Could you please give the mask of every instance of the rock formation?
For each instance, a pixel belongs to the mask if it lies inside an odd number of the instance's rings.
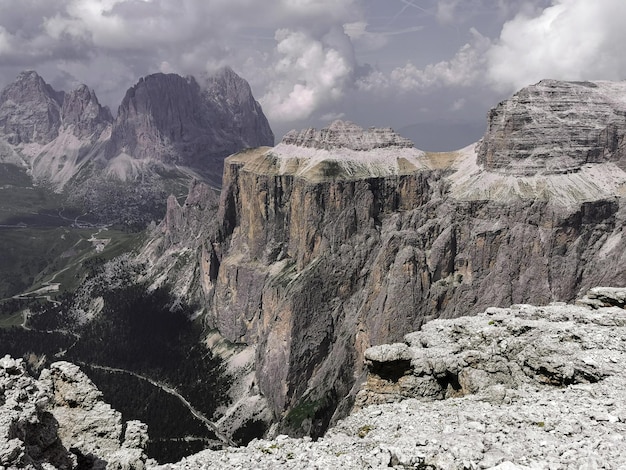
[[[35,142],[41,144],[47,144],[57,137],[61,121],[61,109],[64,99],[64,93],[56,91],[51,87],[34,71],[28,71],[20,74],[13,83],[4,89],[0,95],[0,129],[9,143],[14,145]]]
[[[137,421],[130,421],[123,425],[120,413],[101,401],[102,395],[88,378],[75,365],[65,362],[56,362],[42,372],[38,380],[28,374],[21,359],[16,360],[6,355],[0,362],[0,468],[49,468],[52,464],[55,468],[68,469],[78,468],[145,469],[146,456],[143,450],[147,442],[147,426]]]
[[[0,158],[0,163],[18,163],[28,168],[35,181],[51,183],[55,188],[61,188],[94,160],[102,147],[102,141],[110,127],[112,120],[109,110],[100,105],[94,92],[83,85],[69,93],[57,92],[34,71],[21,73],[14,83],[5,88],[0,96],[0,137],[12,146],[11,158]]]
[[[0,163],[17,163],[29,168],[36,182],[49,182],[59,191],[70,186],[73,193],[87,192],[92,179],[105,175],[126,181],[170,173],[188,180],[191,175],[203,178],[215,185],[220,183],[224,157],[245,148],[274,144],[274,137],[259,104],[255,101],[247,82],[227,67],[213,75],[201,77],[200,82],[192,77],[183,77],[173,74],[156,74],[145,77],[127,91],[114,121],[108,109],[100,105],[94,92],[84,85],[68,93],[55,91],[35,72],[24,72],[0,94],[0,145],[6,142],[9,146],[0,153]]]
[[[482,143],[444,154],[419,152],[389,130],[361,129],[349,123],[336,122],[326,129],[289,133],[276,148],[245,151],[226,159],[217,223],[199,232],[177,234],[177,240],[194,239],[196,256],[186,264],[193,273],[197,296],[206,307],[207,319],[228,341],[255,345],[257,382],[283,432],[318,435],[335,419],[348,412],[359,384],[365,349],[373,345],[397,341],[429,320],[477,313],[492,305],[501,307],[517,303],[570,301],[593,285],[625,285],[626,277],[625,240],[621,231],[626,219],[623,201],[626,173],[619,167],[623,127],[613,126],[621,114],[620,83],[596,85],[543,82],[519,93],[490,113],[489,128]],[[581,129],[601,129],[578,139],[567,137],[577,112]],[[566,121],[563,110],[582,95],[586,97]],[[549,152],[544,145],[561,135],[559,148]],[[545,149],[533,154],[529,134]],[[531,117],[515,120],[515,127],[506,116],[518,113]],[[615,129],[614,137],[603,140],[603,129]],[[532,106],[520,102],[522,96],[533,96]],[[562,93],[544,92],[548,85]],[[157,259],[158,250],[143,257]]]
[[[624,128],[626,124],[626,82],[567,82],[552,80],[544,80],[535,85],[524,89],[492,109],[489,115],[489,127],[479,146],[478,163],[493,171],[515,175],[531,176],[540,173],[567,173],[577,171],[585,164],[612,161],[626,164],[626,147]]]
[[[205,174],[213,181],[220,181],[222,170],[222,162],[225,157],[243,148],[274,144],[274,136],[258,103],[254,100],[249,85],[229,68],[225,68],[213,76],[204,77],[203,87],[192,77],[184,77],[174,74],[155,74],[143,78],[127,92],[121,104],[107,149],[107,160],[123,155],[129,155],[140,160],[148,160],[168,165],[179,165],[192,168]]]
[[[546,306],[516,305],[506,308],[491,308],[476,316],[428,322],[420,331],[406,335],[403,343],[376,346],[367,350],[368,379],[357,400],[360,405],[370,403],[339,422],[317,441],[279,436],[272,440],[257,440],[242,448],[203,452],[162,468],[172,470],[180,468],[337,468],[354,469],[377,468],[420,468],[436,470],[472,470],[476,469],[523,470],[534,468],[622,468],[626,463],[623,447],[626,436],[626,374],[622,365],[626,359],[626,312],[613,304],[623,302],[626,290],[599,288],[589,293],[579,306],[557,303]]]

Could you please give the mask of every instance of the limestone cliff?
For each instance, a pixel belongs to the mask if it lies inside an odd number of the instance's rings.
[[[570,132],[569,121],[559,117],[567,102],[575,102],[578,90],[591,85],[550,83],[562,93],[544,93],[544,82],[525,90],[490,113],[489,128],[482,142],[457,152],[440,154],[418,151],[389,129],[361,129],[349,123],[336,122],[326,129],[289,133],[276,148],[251,150],[230,157],[225,161],[224,182],[215,228],[188,236],[203,238],[201,250],[189,266],[197,273],[198,295],[208,310],[207,321],[231,341],[256,345],[256,373],[259,386],[283,431],[319,435],[333,418],[346,413],[354,396],[353,386],[361,380],[364,351],[373,345],[396,341],[428,320],[476,313],[490,306],[572,300],[591,285],[625,285],[626,277],[625,241],[622,232],[626,216],[623,200],[626,174],[620,167],[620,126],[602,154],[607,158],[595,158],[604,139],[589,151],[590,143],[563,136],[560,148],[540,154],[513,150],[533,147],[523,127],[534,135],[538,145]],[[588,93],[575,109],[584,128],[608,129],[621,113],[620,97],[626,84],[598,84],[603,94]],[[511,127],[502,110],[530,114]],[[519,96],[533,95],[532,107],[519,112]],[[566,162],[566,171],[547,171]],[[554,125],[536,125],[538,117]],[[565,161],[562,155],[585,155]]]

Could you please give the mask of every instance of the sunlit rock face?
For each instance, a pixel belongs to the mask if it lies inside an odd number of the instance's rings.
[[[478,162],[488,170],[515,175],[565,173],[577,171],[585,164],[605,162],[623,162],[626,157],[626,82],[567,82],[552,80],[543,80],[537,84],[523,89],[491,110],[488,119],[488,129],[478,148]]]

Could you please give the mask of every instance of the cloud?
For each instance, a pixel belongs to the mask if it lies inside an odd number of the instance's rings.
[[[471,40],[462,46],[451,59],[419,67],[410,62],[386,74],[372,69],[369,74],[359,77],[357,84],[360,90],[371,91],[400,90],[406,92],[424,91],[445,87],[488,87],[500,93],[509,93],[545,78],[568,80],[604,79],[617,80],[626,78],[626,56],[621,52],[626,40],[626,30],[621,19],[626,18],[626,3],[622,0],[604,0],[600,2],[591,2],[587,0],[554,0],[548,5],[545,0],[519,3],[515,6],[511,0],[498,0],[497,5],[504,13],[516,8],[515,16],[504,24],[498,38],[490,39],[471,27]],[[438,13],[440,21],[453,21],[468,4],[483,5],[486,0],[473,0],[466,2],[455,0],[444,0],[438,3]]]
[[[343,30],[334,29],[322,38],[318,39],[304,32],[283,29],[276,32],[277,50],[280,57],[274,68],[274,73],[267,88],[268,92],[259,100],[271,120],[286,121],[305,119],[322,106],[340,99],[354,69],[354,57],[349,54],[350,44]]]
[[[550,0],[527,0],[523,1],[517,0],[438,0],[436,8],[436,17],[439,22],[446,25],[453,24],[472,23],[479,17],[487,12],[491,14],[495,14],[503,20],[509,19],[519,12],[523,12],[530,14],[539,12],[545,7],[550,5]]]
[[[49,80],[64,79],[71,82],[82,81],[100,90],[118,88],[117,96],[109,98],[116,105],[124,90],[140,76],[160,71],[197,75],[228,64],[238,71],[246,71],[255,91],[262,97],[268,113],[278,119],[308,116],[319,106],[333,102],[341,96],[356,63],[352,44],[343,29],[343,24],[361,20],[362,0],[270,0],[263,2],[251,0],[62,0],[52,2],[48,0],[0,0],[0,65],[5,67],[0,72],[8,82],[8,67],[58,69]]]
[[[546,78],[570,80],[597,79],[609,79],[614,80],[626,78],[626,57],[623,53],[623,45],[626,41],[626,29],[622,23],[626,15],[626,3],[622,0],[605,0],[592,2],[587,0],[555,0],[551,6],[544,9],[539,15],[531,16],[523,12],[504,25],[499,38],[487,53],[488,76],[494,86],[501,90],[511,91]]]

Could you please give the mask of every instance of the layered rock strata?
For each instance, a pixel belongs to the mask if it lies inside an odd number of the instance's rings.
[[[554,80],[544,80],[533,86],[525,88],[490,111],[488,129],[480,144],[478,152],[478,162],[487,169],[501,173],[530,176],[539,173],[567,173],[579,170],[585,164],[611,161],[626,164],[626,145],[624,129],[626,125],[626,82],[566,82]]]
[[[623,447],[626,436],[626,375],[622,366],[626,358],[626,311],[611,304],[623,301],[626,290],[600,289],[586,297],[596,299],[601,290],[604,300],[593,308],[559,303],[546,306],[516,305],[506,308],[491,308],[476,316],[428,322],[420,331],[406,335],[403,343],[376,346],[366,351],[369,374],[365,389],[359,393],[359,405],[370,403],[339,422],[317,441],[279,436],[272,440],[257,440],[242,448],[203,452],[162,468],[171,470],[186,468],[336,468],[357,469],[380,468],[426,468],[436,470],[472,470],[477,469],[524,470],[532,468],[620,468],[626,465]]]

